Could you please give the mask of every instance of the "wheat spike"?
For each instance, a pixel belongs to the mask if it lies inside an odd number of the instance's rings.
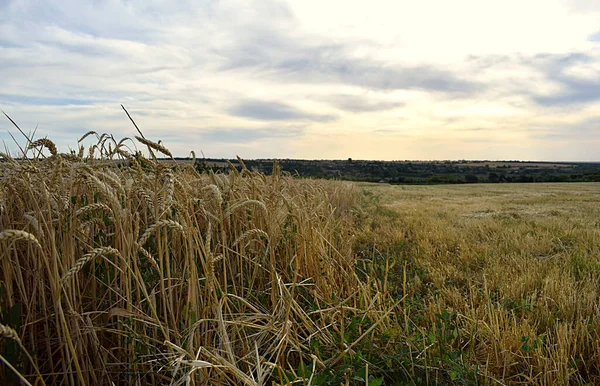
[[[54,143],[50,140],[46,138],[41,138],[31,143],[29,146],[30,149],[33,148],[40,146],[43,146],[47,148],[54,157],[58,154],[57,149]]]
[[[163,227],[179,230],[182,234],[185,233],[182,225],[172,220],[160,220],[155,223],[148,228],[141,237],[137,243],[142,247],[154,231]]]
[[[75,154],[65,153],[60,153],[62,154],[58,154],[58,157],[67,161],[74,162],[79,162],[81,161],[81,157],[79,155]]]
[[[138,244],[138,249],[142,254],[151,264],[157,271],[160,271],[160,269],[157,262],[156,261],[146,249],[139,245]]]
[[[92,134],[97,136],[98,138],[98,134],[94,131],[93,130],[89,131],[82,136],[78,141],[79,142],[83,141],[84,139],[90,135],[92,135]]]
[[[202,188],[201,191],[205,191],[210,190],[214,195],[216,199],[218,204],[221,205],[223,201],[223,198],[220,189],[215,184],[211,184]]]
[[[264,210],[265,216],[268,212],[268,211],[264,203],[260,201],[256,200],[244,200],[233,205],[229,208],[228,209],[225,215],[226,217],[230,215],[237,209],[244,206],[252,204],[256,205],[262,209]]]
[[[10,229],[0,232],[0,241],[9,241],[25,240],[29,241],[33,243],[39,247],[41,247],[40,243],[34,235],[28,232],[19,230]]]
[[[167,148],[162,145],[138,136],[134,137],[140,142],[151,148],[156,150],[172,158],[172,154]]]
[[[12,328],[8,326],[1,324],[0,325],[0,337],[8,338],[20,343],[21,341],[16,331]]]
[[[103,203],[94,203],[96,204],[91,204],[81,208],[76,211],[76,216],[78,217],[100,209],[108,212],[113,213],[112,209],[107,205]]]
[[[264,231],[260,229],[252,229],[248,231],[247,231],[237,238],[233,244],[235,246],[241,242],[254,235],[263,236],[268,242],[269,238],[269,235]]]
[[[38,220],[37,219],[37,218],[30,214],[27,213],[23,215],[24,218],[29,221],[30,226],[31,225],[38,235],[42,234],[41,233]],[[1,202],[0,205],[0,219],[2,210],[1,209]]]
[[[110,247],[101,247],[94,249],[79,259],[77,261],[74,266],[69,269],[63,276],[61,280],[64,283],[70,277],[74,275],[80,271],[86,263],[95,258],[99,256],[103,256],[112,255],[121,256],[118,250],[114,248]]]

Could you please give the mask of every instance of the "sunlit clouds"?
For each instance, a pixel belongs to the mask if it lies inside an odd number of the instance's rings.
[[[445,159],[600,160],[600,23],[600,3],[594,0],[552,1],[377,1],[362,2],[305,0],[284,2],[272,1],[208,1],[196,2],[101,1],[83,2],[0,1],[0,107],[27,131],[37,127],[37,136],[47,136],[56,142],[60,151],[68,151],[86,131],[110,132],[117,137],[132,136],[135,130],[119,106],[124,103],[148,138],[162,139],[175,155],[186,156],[191,149],[208,157],[280,158]],[[16,149],[8,132],[17,133],[8,120],[0,120],[0,137],[9,148]]]

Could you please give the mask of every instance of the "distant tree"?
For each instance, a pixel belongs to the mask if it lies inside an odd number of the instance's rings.
[[[477,183],[479,182],[479,178],[475,175],[471,174],[469,174],[465,176],[465,181],[468,183]]]
[[[209,168],[205,158],[197,158],[194,166],[197,171],[201,173],[206,172],[208,172]]]
[[[521,182],[528,183],[534,182],[534,178],[532,176],[526,175],[522,175],[517,178],[517,182]]]
[[[348,158],[348,163],[352,163],[353,162],[352,158]]]
[[[488,182],[493,183],[498,183],[500,179],[497,173],[491,172],[488,176]]]

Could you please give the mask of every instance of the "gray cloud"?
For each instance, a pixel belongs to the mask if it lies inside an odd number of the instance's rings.
[[[405,104],[401,102],[393,102],[379,101],[374,98],[370,98],[366,96],[360,96],[337,94],[339,95],[333,95],[329,97],[323,98],[323,100],[339,109],[346,111],[358,113],[367,112],[372,112],[389,110],[402,107]]]
[[[579,81],[568,79],[561,79],[560,81],[567,89],[566,91],[550,96],[538,96],[534,98],[540,105],[551,106],[579,104],[597,101],[600,100],[600,81],[589,82]]]
[[[332,34],[310,35],[311,27],[296,18],[291,7],[278,0],[243,1],[183,0],[175,4],[165,1],[128,0],[44,2],[40,0],[0,1],[0,106],[28,130],[40,124],[38,134],[52,138],[66,138],[62,144],[72,144],[88,128],[123,136],[135,133],[118,105],[123,102],[148,137],[168,139],[174,136],[176,149],[182,154],[204,143],[226,143],[230,146],[214,145],[221,152],[251,148],[246,144],[278,139],[276,150],[265,150],[268,146],[255,146],[251,151],[288,152],[284,138],[302,137],[303,144],[295,147],[308,156],[317,147],[314,132],[304,130],[303,124],[313,126],[355,113],[382,112],[380,136],[388,135],[397,139],[401,133],[421,130],[421,124],[406,128],[396,115],[385,111],[403,107],[402,102],[395,103],[389,98],[400,94],[408,105],[406,115],[421,114],[424,122],[442,126],[445,110],[475,101],[504,108],[508,103],[529,117],[539,111],[543,122],[556,114],[569,114],[569,119],[590,111],[576,108],[581,104],[599,101],[600,80],[589,75],[600,60],[600,46],[594,43],[591,52],[568,55],[486,55],[454,61],[451,68],[443,61],[408,64],[364,54],[402,49],[393,38],[374,41],[348,36],[337,36],[336,26],[332,26]],[[511,116],[487,116],[484,108],[458,116],[452,127],[494,128]],[[252,100],[246,90],[260,87],[266,94],[287,86],[289,99],[275,101]],[[318,111],[297,108],[308,97],[321,103]],[[571,66],[586,64],[587,81],[573,75]],[[583,10],[598,4],[597,0],[573,0],[577,9]],[[565,127],[547,135],[575,135],[577,129]],[[549,84],[562,89],[550,95],[542,94]],[[0,123],[0,139],[4,130],[13,130],[9,122]],[[232,121],[234,115],[237,127],[218,127]],[[600,42],[600,31],[588,38]],[[416,90],[420,93],[394,93],[398,90]],[[198,130],[198,121],[208,129]],[[463,100],[448,104],[450,98]],[[556,106],[570,107],[558,112]],[[539,105],[530,110],[532,100]],[[333,124],[332,133],[341,129]]]
[[[187,19],[191,19],[210,14],[211,0],[170,2],[166,1],[153,2],[140,0],[112,1],[90,1],[64,0],[60,2],[30,1],[8,1],[0,3],[0,9],[5,17],[0,16],[2,22],[18,19],[24,22],[24,27],[31,27],[50,24],[57,27],[97,37],[143,42],[155,42],[159,38],[164,27]],[[26,28],[28,33],[36,33],[35,29]]]
[[[419,89],[436,92],[455,93],[467,93],[481,90],[484,86],[459,75],[438,67],[428,64],[413,66],[383,63],[369,58],[357,58],[350,53],[360,45],[373,45],[373,42],[358,41],[350,43],[326,44],[312,44],[306,40],[296,39],[278,30],[252,27],[246,29],[230,44],[215,51],[227,60],[223,70],[241,69],[254,71],[267,78],[273,78],[281,81],[315,83],[340,83],[381,90]]]
[[[471,93],[481,87],[473,82],[461,79],[450,73],[430,66],[412,67],[405,67],[398,65],[385,65],[368,60],[356,60],[345,63],[341,57],[337,62],[319,63],[312,69],[307,69],[307,74],[317,76],[323,74],[325,78],[329,78],[334,81],[353,84],[368,88],[385,90],[416,89],[439,92],[456,93]]]
[[[594,79],[581,79],[567,73],[566,71],[571,65],[587,64],[597,62],[599,59],[588,54],[580,53],[573,53],[565,55],[538,55],[532,59],[531,65],[536,65],[544,71],[549,80],[553,81],[561,85],[561,91],[548,96],[535,96],[534,100],[541,105],[548,106],[579,104],[600,100],[600,74]]]
[[[287,138],[297,137],[304,133],[304,127],[298,126],[283,126],[279,127],[251,128],[219,128],[204,130],[199,130],[201,139],[209,142],[222,143],[243,143],[254,142],[268,139]]]
[[[254,100],[245,100],[236,104],[228,110],[229,114],[236,116],[265,121],[306,121],[325,122],[334,120],[337,118],[331,115],[323,115],[307,113],[288,105],[282,103]]]
[[[545,81],[508,84],[507,93],[500,94],[506,96],[525,96],[530,98],[539,105],[547,107],[579,105],[600,100],[600,73],[594,78],[581,79],[568,71],[574,66],[588,65],[592,66],[600,61],[600,50],[593,50],[589,52],[573,52],[565,54],[554,54],[542,53],[530,56],[522,55],[505,55],[471,56],[466,59],[474,72],[488,72],[501,71],[507,69],[522,68],[529,69],[545,78]],[[545,87],[549,84],[559,86],[559,90],[549,94],[536,91],[537,86]],[[520,103],[509,102],[516,107],[523,107]],[[497,86],[489,84],[488,88],[493,91]]]

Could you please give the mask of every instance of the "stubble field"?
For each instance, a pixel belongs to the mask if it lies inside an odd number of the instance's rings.
[[[494,384],[595,384],[600,381],[599,312],[600,273],[599,220],[600,184],[502,184],[447,186],[409,186],[363,185],[363,192],[372,202],[371,211],[374,215],[363,237],[366,246],[373,240],[381,256],[391,254],[397,262],[391,290],[402,294],[405,286],[408,297],[405,309],[405,333],[407,340],[433,333],[420,347],[422,357],[430,356],[430,368],[447,367],[455,381],[467,382],[471,370],[479,382]],[[404,263],[408,269],[406,284],[402,283]]]

